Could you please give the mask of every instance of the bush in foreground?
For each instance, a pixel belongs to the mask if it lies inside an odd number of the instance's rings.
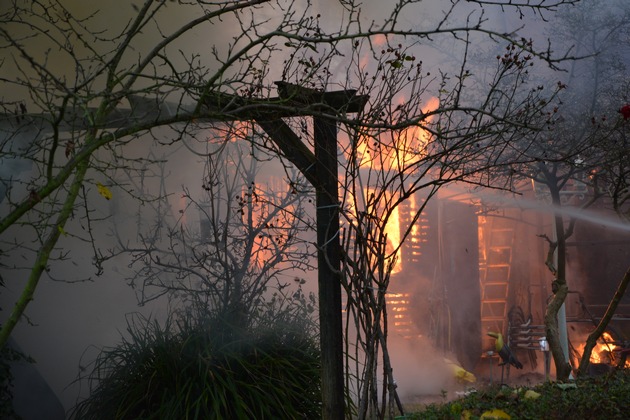
[[[90,378],[91,395],[75,407],[72,418],[87,419],[283,419],[318,418],[321,411],[319,351],[315,339],[305,331],[304,326],[280,324],[261,326],[249,331],[234,331],[228,322],[218,319],[186,319],[175,322],[171,320],[162,326],[157,322],[135,316],[128,324],[129,337],[117,346],[103,350],[96,360]]]
[[[532,388],[492,388],[468,395],[467,397],[443,404],[431,404],[422,411],[407,415],[406,419],[472,419],[487,418],[536,419],[627,419],[630,412],[630,370],[621,370],[608,375],[591,378],[585,378],[566,384],[548,382]]]

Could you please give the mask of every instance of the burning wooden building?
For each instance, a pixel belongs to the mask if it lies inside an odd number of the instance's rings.
[[[430,338],[437,350],[455,354],[462,365],[471,370],[487,364],[487,357],[496,358],[496,353],[489,353],[493,348],[493,339],[486,334],[492,331],[503,333],[525,366],[525,372],[541,371],[543,364],[544,314],[552,292],[553,275],[546,265],[554,211],[531,185],[522,197],[511,199],[494,197],[490,200],[475,200],[446,192],[432,198],[402,248],[399,273],[394,275],[390,287],[390,312],[394,313],[392,333],[412,339],[423,336]],[[568,184],[563,193],[568,218],[576,218],[574,233],[567,240],[567,280],[570,292],[565,304],[569,354],[575,367],[579,361],[587,335],[601,318],[626,270],[630,255],[630,229],[615,220],[602,202],[598,208],[585,212],[577,210],[588,193],[584,185]],[[627,296],[622,302],[591,360],[596,363],[615,364],[619,359],[620,345],[630,337],[630,300]],[[401,214],[406,214],[402,205]]]

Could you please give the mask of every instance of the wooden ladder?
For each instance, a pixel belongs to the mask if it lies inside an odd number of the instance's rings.
[[[493,217],[488,217],[484,232],[486,236],[480,243],[480,278],[481,300],[481,323],[483,339],[483,349],[486,350],[492,347],[493,339],[485,334],[491,331],[507,334],[507,323],[509,286],[512,264],[512,252],[514,240],[514,229],[510,227]]]

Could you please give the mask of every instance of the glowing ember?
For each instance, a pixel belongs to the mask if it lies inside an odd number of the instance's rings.
[[[387,296],[387,305],[390,311],[392,312],[394,321],[393,324],[399,334],[410,334],[412,329],[413,324],[411,320],[409,312],[410,298],[410,293],[389,293]]]

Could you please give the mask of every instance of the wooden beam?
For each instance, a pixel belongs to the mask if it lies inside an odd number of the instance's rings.
[[[324,111],[327,109],[336,113],[342,112],[349,113],[356,113],[362,111],[369,98],[367,95],[356,95],[357,90],[323,91],[304,87],[281,81],[274,82],[278,87],[279,97],[288,101],[289,104],[307,106],[320,105],[312,108]]]
[[[256,120],[256,122],[269,136],[280,149],[284,155],[305,177],[314,187],[319,184],[316,167],[316,158],[314,154],[302,141],[285,122],[280,119],[270,121],[266,120]]]

